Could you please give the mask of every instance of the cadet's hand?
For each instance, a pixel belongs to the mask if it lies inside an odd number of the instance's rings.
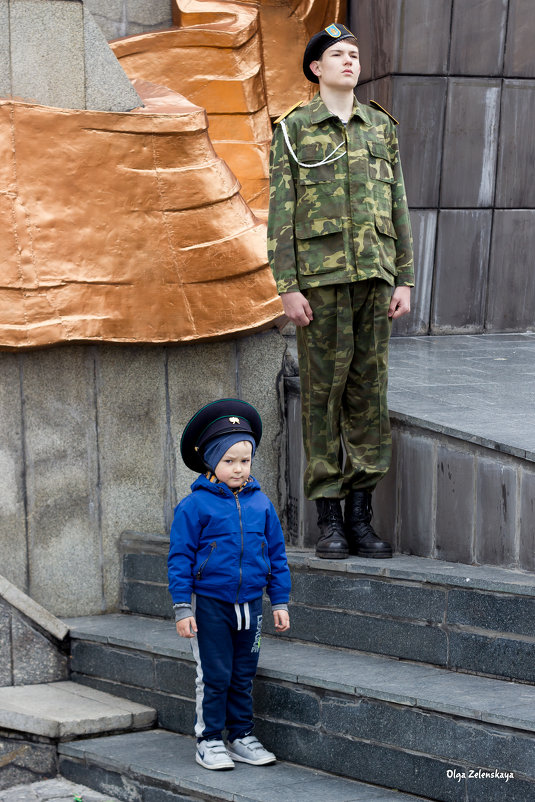
[[[305,297],[301,292],[288,292],[280,295],[286,316],[297,326],[301,327],[306,326],[313,320],[313,313],[309,303]]]
[[[179,636],[187,638],[194,638],[198,630],[195,619],[194,617],[188,617],[176,622],[176,629]]]
[[[406,286],[398,286],[394,291],[391,300],[388,312],[388,317],[395,319],[400,317],[410,312],[410,302],[411,288]]]
[[[288,611],[282,610],[273,611],[275,629],[279,632],[287,631],[290,627],[289,619],[289,615]]]

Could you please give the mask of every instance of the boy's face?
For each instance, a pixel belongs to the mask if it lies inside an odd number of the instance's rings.
[[[320,59],[309,64],[311,71],[318,77],[320,85],[335,89],[353,89],[357,84],[360,73],[359,48],[353,40],[343,40],[332,45],[325,50]]]
[[[215,468],[215,474],[218,480],[224,483],[231,489],[239,488],[249,477],[251,469],[251,464],[252,444],[247,441],[240,441],[227,450]]]

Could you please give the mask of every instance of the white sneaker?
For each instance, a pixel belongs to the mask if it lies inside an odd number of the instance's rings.
[[[196,755],[196,762],[207,769],[214,770],[234,769],[235,765],[228,752],[222,740],[205,741],[204,740],[197,744]]]
[[[228,743],[228,753],[231,758],[237,761],[255,765],[265,765],[276,761],[275,755],[267,750],[258,740],[253,734]]]

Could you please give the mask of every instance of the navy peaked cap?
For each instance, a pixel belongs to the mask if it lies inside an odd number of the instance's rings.
[[[216,400],[204,406],[190,419],[185,428],[181,439],[180,448],[183,461],[191,470],[202,473],[207,469],[203,457],[206,445],[215,438],[225,434],[241,432],[251,435],[258,447],[262,434],[262,424],[260,415],[250,403],[234,398]]]

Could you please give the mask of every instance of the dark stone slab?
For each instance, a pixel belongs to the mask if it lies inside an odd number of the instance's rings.
[[[156,660],[155,668],[156,674],[156,687],[162,692],[183,695],[193,698],[195,691],[195,682],[196,670],[194,665],[180,661],[161,658]]]
[[[132,580],[137,580],[167,585],[168,580],[167,573],[167,561],[166,556],[154,554],[128,553],[123,556],[123,575],[125,579]]]
[[[531,683],[535,683],[535,643],[501,638],[487,638],[481,635],[461,632],[449,632],[449,655],[448,666],[455,669],[461,669],[505,678],[522,680]]]
[[[354,737],[357,733],[359,738],[470,765],[475,768],[488,767],[535,776],[535,752],[532,739],[512,734],[505,735],[503,730],[464,720],[364,699],[355,702],[326,696],[322,703],[322,724],[327,732]]]
[[[513,633],[535,638],[535,598],[528,598],[452,589],[448,594],[447,624],[458,624],[505,633]]]
[[[413,209],[410,213],[413,237],[415,280],[415,285],[411,292],[411,313],[393,321],[392,336],[427,334],[429,329],[431,298],[431,293],[433,282],[437,221],[437,212],[433,210],[419,210]]]
[[[277,750],[292,762],[339,774],[354,779],[401,790],[408,793],[421,794],[445,802],[458,802],[459,787],[452,783],[451,788],[445,784],[445,763],[430,758],[350,738],[338,737],[313,730],[262,720],[257,723],[257,735],[268,748]],[[451,762],[447,768],[460,770],[461,766]]]
[[[441,210],[439,214],[435,275],[431,321],[431,331],[436,334],[441,333],[477,333],[483,331],[485,319],[487,278],[490,242],[492,225],[492,211],[474,210]]]
[[[442,156],[442,145],[447,79],[438,77],[408,77],[391,79],[391,105],[385,105],[400,122],[398,132],[404,176],[409,206],[417,208],[433,208],[438,206]]]
[[[35,743],[20,737],[0,735],[0,790],[24,783],[30,783],[55,776],[57,772],[57,763],[56,748],[54,744]]]
[[[101,792],[111,794],[118,799],[127,802],[144,802],[143,789],[139,783],[124,777],[118,772],[108,770],[101,767],[92,762],[88,766],[77,760],[62,756],[59,761],[59,771],[63,777],[73,782],[82,784]]]
[[[505,35],[507,24],[507,0],[453,0],[450,59],[450,74],[488,76],[501,75],[503,66]]]
[[[123,609],[127,610],[134,613],[162,618],[174,618],[172,602],[167,586],[158,585],[147,582],[147,583],[127,581],[123,585]]]
[[[504,210],[497,209],[494,214],[488,289],[488,307],[486,327],[489,331],[509,331],[533,327],[533,310],[535,306],[535,273],[532,268],[532,256],[535,251],[535,210],[528,209]],[[532,158],[518,165],[524,176],[530,172],[525,165],[535,163],[535,149]],[[530,141],[535,138],[527,137]]]
[[[463,208],[492,207],[494,199],[494,187],[498,141],[498,129],[500,105],[500,82],[487,79],[465,78],[449,78],[449,85],[445,124],[440,199],[440,205],[444,207]]]
[[[310,609],[305,606],[290,604],[291,632],[293,637],[303,640],[309,640],[312,634],[314,641],[327,645],[427,662],[436,665],[446,665],[447,657],[447,643],[446,634],[436,627],[414,624],[362,615],[354,615],[319,609]]]
[[[437,452],[437,492],[436,515],[436,554],[439,559],[470,563],[472,559],[471,547],[473,534],[474,518],[473,500],[474,474],[474,454],[454,450],[446,446],[440,445]]]
[[[314,727],[320,724],[320,702],[317,696],[309,692],[263,680],[257,679],[253,691],[255,716],[264,717],[275,717],[297,724],[302,724]]]
[[[500,137],[501,145],[498,160],[496,184],[496,207],[501,208],[514,208],[518,209],[535,207],[535,188],[529,167],[535,160],[535,142],[533,137],[518,133],[532,131],[535,126],[535,82],[526,80],[505,80],[503,83]]]
[[[504,75],[514,77],[535,78],[535,54],[533,46],[533,31],[532,22],[533,6],[531,0],[509,0],[509,11],[504,69]]]
[[[400,501],[400,551],[423,556],[431,556],[433,552],[433,487],[436,474],[436,461],[434,444],[431,438],[419,437],[407,432],[400,432],[400,481],[399,485]]]
[[[411,0],[403,2],[399,0],[377,0],[374,4],[374,41],[377,47],[373,55],[376,67],[376,75],[380,76],[394,72],[425,75],[444,74],[447,68],[451,7],[451,0],[436,0],[432,3],[422,0]]]
[[[482,564],[505,565],[513,565],[516,558],[517,471],[514,467],[501,464],[494,460],[479,458],[477,468],[476,552],[477,562]]]
[[[359,2],[348,2],[348,25],[351,31],[358,37],[361,72],[359,80],[361,82],[369,81],[374,77],[375,69],[375,44],[373,36],[373,0],[359,0]]]
[[[535,571],[535,472],[526,468],[521,471],[520,488],[520,549],[519,560],[521,567],[527,570]]]
[[[445,591],[422,586],[394,584],[390,582],[365,578],[344,577],[328,575],[315,575],[295,570],[292,574],[292,601],[310,608],[318,607],[351,612],[361,612],[427,622],[441,623],[445,615],[446,599]]]
[[[125,683],[144,688],[155,688],[155,671],[153,658],[131,651],[121,650],[87,642],[75,641],[72,647],[72,662],[71,666],[73,671],[110,680],[114,682]]]

